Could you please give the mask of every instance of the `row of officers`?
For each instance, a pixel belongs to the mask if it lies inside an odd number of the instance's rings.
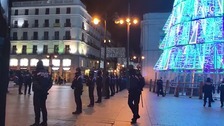
[[[87,78],[86,83],[88,87],[88,91],[90,100],[88,107],[93,107],[95,102],[96,103],[101,103],[102,101],[102,95],[106,96],[103,98],[107,99],[111,98],[110,97],[115,95],[115,85],[117,88],[116,92],[125,88],[122,87],[121,89],[121,85],[126,85],[125,89],[126,88],[127,88],[129,93],[128,96],[128,105],[131,110],[133,114],[133,118],[131,119],[131,123],[133,124],[140,118],[139,111],[139,104],[141,92],[142,91],[145,84],[145,81],[141,74],[134,69],[133,70],[133,66],[130,66],[126,76],[121,77],[111,76],[110,77],[109,72],[106,72],[102,77],[102,72],[99,70],[97,73],[96,77],[94,77],[94,73],[92,70]],[[78,68],[77,67],[74,79],[72,83],[71,88],[74,89],[74,94],[76,106],[76,111],[72,112],[72,114],[81,114],[82,112],[82,103],[81,96],[83,92],[83,88],[81,70],[82,69]],[[94,92],[95,86],[96,84],[97,97],[98,97],[96,101],[94,101]]]

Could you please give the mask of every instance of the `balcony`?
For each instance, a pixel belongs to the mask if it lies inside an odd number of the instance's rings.
[[[18,24],[14,24],[13,27],[14,28],[18,28]]]
[[[55,23],[54,22],[53,27],[60,27],[60,23]]]
[[[34,26],[35,28],[39,27],[39,24],[33,24],[33,28]]]
[[[27,36],[23,36],[22,35],[21,40],[28,40],[28,37]]]
[[[45,23],[44,22],[43,27],[49,27],[49,23]]]
[[[18,37],[16,36],[14,36],[10,39],[14,40],[18,40]]]
[[[63,40],[71,40],[71,36],[65,36],[64,35]]]
[[[71,23],[66,23],[65,22],[64,27],[71,27]]]
[[[38,40],[38,36],[34,36],[33,35],[32,40]]]
[[[29,26],[29,24],[24,24],[23,23],[22,28],[28,28]]]
[[[53,36],[52,39],[55,40],[59,40],[59,36]]]
[[[49,36],[45,36],[44,35],[43,40],[49,40]]]

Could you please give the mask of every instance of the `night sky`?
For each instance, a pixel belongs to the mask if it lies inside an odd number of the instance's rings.
[[[87,7],[87,11],[89,12],[91,16],[96,15],[102,16],[107,15],[108,18],[112,17],[116,12],[120,17],[124,17],[127,16],[128,10],[128,0],[81,0],[86,6]],[[130,0],[131,2],[131,14],[133,17],[137,17],[141,20],[142,20],[143,14],[151,12],[170,12],[172,9],[173,1],[175,0]],[[108,22],[108,26],[107,30],[112,34],[112,38],[116,43],[116,45],[121,46],[125,46],[126,48],[127,34],[126,28],[125,24],[124,26],[114,24],[114,21],[108,19],[107,22]],[[140,24],[136,26],[131,26],[130,35],[130,56],[140,54],[139,43],[140,45],[140,35],[141,31],[140,28]],[[15,1],[35,1],[33,0],[12,0]]]
[[[124,17],[127,16],[128,10],[128,0],[81,0],[86,6],[88,11],[91,15],[95,15],[104,16],[105,12],[108,17],[112,17],[117,12],[120,17]],[[138,17],[141,21],[143,17],[143,14],[151,12],[170,12],[172,9],[173,4],[173,0],[131,0],[131,15],[134,17]],[[123,26],[114,24],[114,20],[109,20],[107,21],[109,25],[107,29],[109,30],[112,35],[112,39],[116,41],[118,46],[124,46],[126,47],[127,36],[126,25]],[[130,37],[130,56],[134,55],[138,55],[140,54],[140,50],[139,46],[140,42],[140,36],[141,32],[140,28],[140,24],[136,26],[131,26]]]

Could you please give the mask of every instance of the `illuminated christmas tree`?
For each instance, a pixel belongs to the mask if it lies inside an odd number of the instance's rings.
[[[175,0],[173,7],[173,10],[167,22],[164,27],[165,36],[159,46],[159,48],[164,51],[161,55],[154,68],[156,70],[192,70],[199,72],[216,72],[214,71],[224,72],[224,17],[224,0]]]

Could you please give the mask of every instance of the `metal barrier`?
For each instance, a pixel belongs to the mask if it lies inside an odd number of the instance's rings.
[[[203,97],[203,82],[195,83],[184,83],[180,82],[176,83],[170,83],[168,79],[165,83],[163,81],[163,89],[165,94],[174,94],[175,97],[184,96],[188,96],[190,98],[194,97],[198,97],[200,99],[204,98]],[[220,99],[220,95],[217,92],[217,91],[219,84],[213,84],[214,88],[213,96],[214,100],[216,100]],[[156,81],[152,82],[154,81],[150,80],[149,91],[156,93],[157,87]]]

